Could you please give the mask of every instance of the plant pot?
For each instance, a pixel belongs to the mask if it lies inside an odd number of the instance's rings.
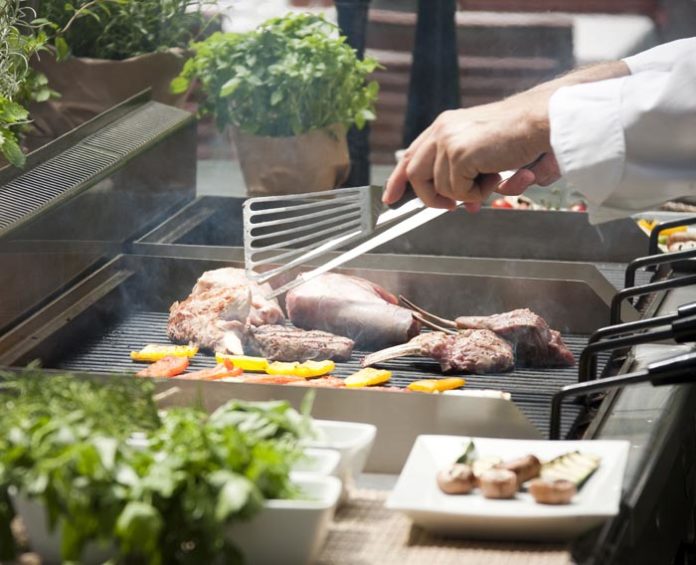
[[[29,108],[34,130],[27,136],[26,143],[34,149],[74,128],[128,98],[147,88],[151,88],[153,100],[172,105],[183,103],[185,94],[175,95],[170,92],[170,83],[180,72],[186,59],[184,50],[171,49],[167,51],[147,54],[119,61],[100,59],[73,57],[58,63],[51,54],[44,53],[32,61],[32,67],[47,76],[50,87],[60,93],[60,98],[41,103],[34,103]]]
[[[326,128],[311,131],[297,136],[287,137],[257,136],[235,129],[233,135],[248,194],[254,196],[301,193],[318,191],[331,189],[341,185],[346,179],[350,170],[350,159],[347,145],[345,128],[341,125],[334,125]]]
[[[306,474],[294,476],[293,481],[301,492],[300,498],[288,500],[272,499],[266,501],[263,509],[249,521],[236,523],[229,528],[228,533],[230,539],[238,546],[245,556],[247,563],[257,564],[282,562],[287,565],[302,565],[310,563],[324,542],[341,490],[340,481],[335,477]],[[24,497],[15,493],[12,498],[15,509],[24,522],[32,550],[40,556],[44,564],[60,563],[60,531],[49,531],[45,506],[38,500]],[[102,563],[115,555],[114,546],[107,543],[103,546],[92,543],[88,544],[80,561],[86,565]],[[269,533],[273,538],[273,542],[269,544]]]

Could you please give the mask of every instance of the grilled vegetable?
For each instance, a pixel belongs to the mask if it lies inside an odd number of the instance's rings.
[[[566,480],[572,482],[578,488],[594,473],[599,466],[601,458],[595,455],[581,453],[577,451],[573,451],[559,456],[542,465],[541,474],[541,479],[554,480]]]
[[[519,485],[531,479],[538,477],[541,471],[542,466],[539,460],[536,456],[530,454],[504,463],[499,467],[513,471],[517,477]]]
[[[315,361],[309,361],[301,362],[277,362],[270,363],[266,369],[267,373],[273,375],[288,375],[306,378],[319,377],[331,373],[335,368],[335,362],[331,360]]]
[[[466,464],[471,465],[478,459],[478,454],[474,442],[471,440],[469,440],[462,454],[457,458],[456,463]]]
[[[486,471],[479,477],[478,482],[484,497],[496,499],[508,499],[514,497],[518,489],[517,475],[512,471],[505,469],[491,469]]]
[[[180,375],[173,378],[193,380],[219,380],[225,378],[239,376],[243,374],[243,370],[235,366],[228,360],[224,360],[223,363],[219,363],[214,367]]]
[[[448,377],[450,378],[434,379],[424,379],[412,382],[407,386],[408,390],[430,393],[436,393],[448,390],[459,388],[465,385],[465,379],[458,377]]]
[[[366,387],[381,384],[390,380],[392,372],[387,370],[382,370],[368,367],[362,369],[355,373],[347,377],[344,381],[346,387]]]
[[[222,363],[226,360],[232,362],[234,366],[239,368],[247,372],[266,372],[270,362],[265,358],[261,357],[257,357],[236,355],[228,355],[220,353],[216,353],[215,358],[218,363]]]
[[[158,361],[166,357],[186,357],[190,358],[196,355],[199,347],[190,345],[173,345],[149,344],[139,351],[132,351],[130,354],[132,360],[144,362],[153,362]]]
[[[182,373],[189,367],[189,357],[183,357],[167,356],[153,363],[137,373],[136,376],[141,377],[173,377]]]
[[[529,492],[537,503],[554,505],[569,504],[577,491],[576,485],[573,482],[561,479],[557,480],[535,479],[529,483]]]
[[[469,465],[459,463],[455,463],[448,468],[440,471],[437,476],[437,482],[440,489],[447,494],[467,494],[472,491],[475,486],[476,480],[472,470]]]

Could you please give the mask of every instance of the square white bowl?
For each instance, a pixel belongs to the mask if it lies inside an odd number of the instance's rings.
[[[318,553],[326,538],[333,515],[341,493],[341,483],[336,477],[313,475],[294,475],[292,480],[302,491],[301,498],[288,500],[268,500],[263,510],[248,522],[234,524],[230,529],[230,537],[243,553],[248,564],[269,564],[282,563],[286,565],[305,565],[311,563]]]
[[[301,476],[308,475],[333,476],[339,478],[339,466],[341,459],[341,455],[337,450],[329,449],[305,448],[303,451],[303,457],[293,465],[292,470],[293,475],[299,475]]]
[[[438,534],[469,538],[523,540],[569,540],[597,526],[618,513],[629,442],[595,440],[571,441],[516,440],[429,435],[421,435],[417,439],[387,503],[388,508],[404,512],[417,524]],[[474,441],[479,457],[496,456],[506,460],[530,454],[536,455],[542,462],[574,450],[601,456],[600,466],[568,505],[546,505],[536,503],[528,492],[518,492],[514,499],[504,500],[485,499],[478,490],[466,495],[446,495],[439,489],[436,479],[437,472],[453,463],[462,452],[469,439]]]
[[[337,475],[346,485],[355,481],[364,468],[366,462],[375,439],[377,429],[373,424],[325,420],[314,420],[313,422],[318,434],[317,438],[306,441],[307,447],[319,449],[331,449],[339,452],[341,456]]]
[[[289,565],[304,565],[311,562],[325,540],[341,491],[341,483],[336,477],[305,474],[292,474],[293,483],[301,489],[300,498],[267,500],[262,510],[248,522],[235,523],[230,527],[229,535],[245,555],[246,562],[251,564],[282,563]],[[59,530],[49,531],[47,511],[40,501],[14,494],[12,498],[13,506],[25,525],[32,550],[38,554],[44,563],[61,563],[60,548],[60,534]],[[86,565],[102,563],[113,557],[115,548],[108,541],[105,545],[88,544],[80,561]]]

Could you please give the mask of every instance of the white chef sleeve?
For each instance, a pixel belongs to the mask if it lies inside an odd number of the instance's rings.
[[[663,44],[629,57],[623,59],[629,68],[632,74],[647,71],[667,71],[671,70],[677,61],[690,54],[692,57],[696,57],[696,37],[693,38],[683,39]]]
[[[613,219],[654,207],[667,200],[688,195],[696,195],[696,48],[679,55],[671,67],[660,70],[646,70],[626,77],[561,88],[551,98],[549,108],[551,143],[563,175],[587,199],[590,222],[595,223]]]

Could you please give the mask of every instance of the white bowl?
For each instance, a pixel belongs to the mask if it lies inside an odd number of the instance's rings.
[[[241,549],[247,563],[259,565],[281,563],[285,565],[304,565],[310,563],[317,555],[328,533],[328,529],[341,492],[341,483],[336,477],[313,475],[294,476],[292,481],[302,489],[302,498],[287,500],[268,500],[263,510],[248,522],[234,524],[230,529],[230,539]]]
[[[341,493],[341,483],[336,477],[314,474],[298,473],[292,475],[292,480],[301,490],[301,498],[287,500],[277,499],[267,500],[262,510],[248,522],[236,523],[230,527],[229,537],[241,550],[249,564],[283,563],[287,565],[303,565],[310,562],[320,549],[326,537],[333,514]],[[25,525],[32,550],[39,555],[45,564],[61,563],[59,530],[49,531],[47,511],[40,501],[27,498],[21,495],[12,494],[13,506]],[[88,544],[79,563],[87,565],[103,563],[114,556],[114,547],[106,541],[104,545]]]
[[[338,451],[341,456],[338,471],[338,477],[345,483],[349,484],[355,481],[363,469],[375,439],[377,429],[374,425],[363,423],[323,420],[314,420],[313,422],[320,436],[306,442],[307,447],[322,449],[330,449]]]
[[[332,476],[339,478],[339,466],[341,459],[341,455],[337,450],[329,449],[305,448],[303,452],[304,457],[294,464],[292,468],[292,474],[304,475],[309,474],[309,475]]]

